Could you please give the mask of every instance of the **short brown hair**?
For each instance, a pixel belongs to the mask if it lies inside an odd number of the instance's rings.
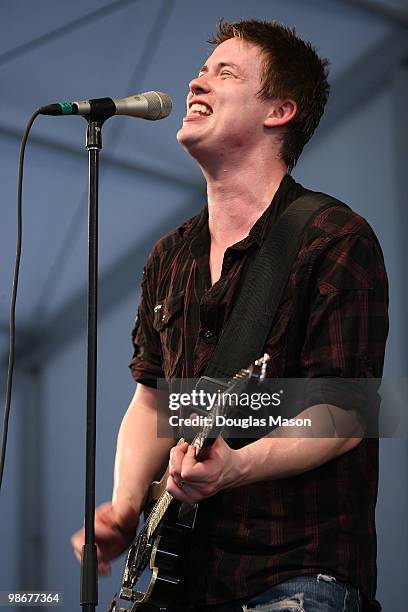
[[[243,20],[233,23],[221,19],[217,24],[216,34],[207,41],[216,46],[231,38],[236,37],[258,45],[262,50],[264,57],[261,75],[262,86],[259,95],[264,99],[277,98],[292,99],[299,105],[296,115],[287,125],[282,144],[281,155],[288,167],[289,172],[295,166],[305,145],[311,137],[320,121],[328,96],[330,87],[327,80],[329,60],[319,58],[314,47],[297,36],[295,30],[274,21]]]

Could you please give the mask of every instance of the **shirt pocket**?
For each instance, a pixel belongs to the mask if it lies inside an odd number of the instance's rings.
[[[184,291],[166,297],[154,306],[154,316],[153,325],[155,329],[160,335],[163,358],[162,368],[166,379],[170,378],[174,373],[182,355],[183,349],[183,317]]]

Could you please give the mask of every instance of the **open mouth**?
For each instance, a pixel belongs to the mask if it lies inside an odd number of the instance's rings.
[[[190,105],[190,106],[187,113],[187,116],[195,115],[202,116],[208,116],[212,114],[212,109],[208,106],[204,104],[200,103],[194,103]]]

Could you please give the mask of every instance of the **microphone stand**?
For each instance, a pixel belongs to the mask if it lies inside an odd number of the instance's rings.
[[[118,100],[108,98],[94,99],[72,103],[64,102],[41,107],[37,114],[54,115],[77,114],[87,119],[86,145],[89,155],[89,177],[88,200],[89,207],[88,228],[88,338],[87,361],[87,413],[86,438],[85,510],[85,536],[81,559],[81,578],[80,603],[84,612],[93,612],[98,603],[97,552],[95,541],[95,474],[96,452],[96,394],[97,372],[97,300],[98,278],[98,193],[99,171],[99,152],[102,148],[102,126],[105,120],[116,114],[123,114],[153,120],[164,118],[171,112],[172,104],[171,97],[164,93],[152,91]]]
[[[97,372],[97,300],[98,278],[98,195],[99,173],[99,152],[102,148],[102,126],[105,120],[117,113],[116,103],[109,97],[89,101],[89,113],[83,117],[88,121],[86,136],[86,145],[89,155],[89,177],[88,200],[89,217],[88,224],[88,337],[87,360],[87,414],[86,439],[85,509],[85,537],[81,560],[81,578],[80,603],[84,612],[94,612],[98,602],[98,592],[97,555],[94,524],[95,516],[95,474],[96,452],[96,394]],[[166,117],[171,111],[171,99],[168,95],[157,92],[148,92],[139,96],[133,96],[131,102],[135,102],[137,98],[142,98],[141,111],[133,116],[141,116],[153,120]],[[40,109],[43,114],[65,114],[61,103]]]
[[[87,408],[85,498],[85,541],[82,552],[81,567],[81,580],[80,603],[84,612],[93,612],[98,604],[97,555],[95,541],[94,519],[95,513],[95,474],[96,452],[96,394],[97,372],[97,300],[98,278],[98,195],[99,173],[99,152],[102,148],[102,126],[105,118],[97,118],[91,114],[86,117],[88,123],[86,137],[86,145],[89,155],[88,222],[88,337],[87,360]]]

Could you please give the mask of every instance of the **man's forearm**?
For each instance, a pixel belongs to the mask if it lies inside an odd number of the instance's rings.
[[[298,426],[294,428],[280,427],[272,431],[269,435],[239,450],[236,455],[238,481],[236,485],[247,484],[258,481],[291,477],[315,468],[354,448],[360,441],[364,430],[357,412],[344,410],[331,404],[319,404],[306,409],[299,414],[300,420],[310,420],[312,427]]]
[[[114,482],[112,502],[120,518],[123,517],[124,522],[133,513],[138,515],[150,484],[157,476],[168,460],[169,449],[174,445],[174,439],[157,437],[157,398],[155,390],[139,384],[135,395],[122,421],[118,436],[114,475]]]
[[[289,430],[292,437],[285,437],[289,433],[286,427],[280,427],[273,430],[267,436],[234,451],[220,436],[210,449],[208,458],[200,462],[196,461],[194,448],[186,446],[175,447],[171,454],[169,479],[167,481],[167,490],[180,501],[192,504],[215,494],[220,490],[239,487],[262,481],[290,478],[316,468],[357,446],[361,440],[362,430],[357,415],[328,404],[319,404],[300,412],[299,417],[312,417],[313,428],[308,430],[301,426]],[[339,437],[338,431],[347,432],[347,437]]]
[[[315,468],[354,448],[362,438],[294,438],[271,437],[263,438],[236,451],[235,475],[231,474],[231,483],[230,487],[234,487],[253,483],[259,481],[279,479],[295,476]]]

